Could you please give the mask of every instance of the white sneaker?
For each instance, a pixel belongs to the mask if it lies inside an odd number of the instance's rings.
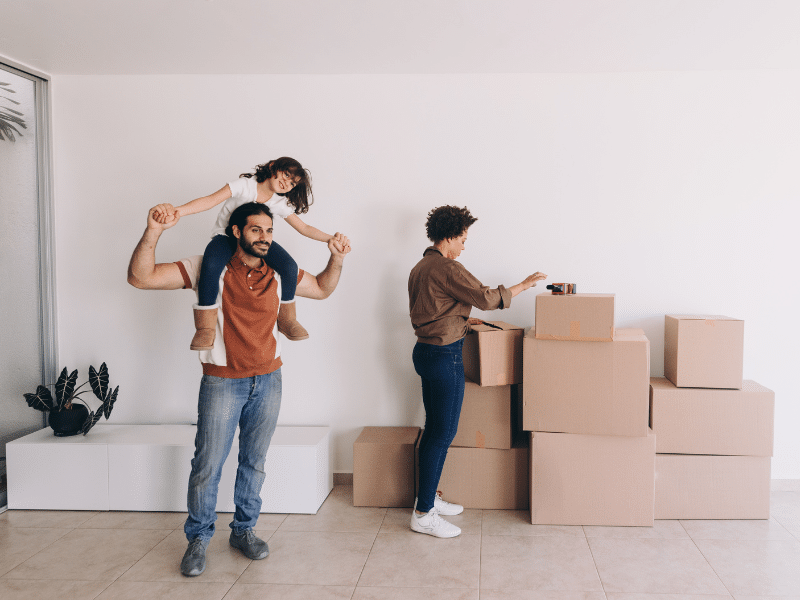
[[[455,537],[461,534],[461,529],[445,520],[440,517],[436,508],[434,507],[427,513],[421,516],[417,515],[416,509],[412,510],[412,516],[410,526],[411,530],[417,532],[426,534],[441,538],[450,538]]]
[[[449,516],[455,516],[461,514],[465,510],[463,506],[445,501],[442,498],[441,492],[437,491],[434,500],[434,506],[440,515]],[[417,499],[415,497],[414,509],[416,510]]]

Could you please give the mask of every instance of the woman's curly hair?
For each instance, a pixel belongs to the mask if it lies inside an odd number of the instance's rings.
[[[311,176],[307,169],[304,169],[300,163],[291,157],[282,157],[257,166],[254,173],[242,173],[240,177],[255,178],[259,184],[281,172],[285,172],[294,178],[299,178],[298,182],[292,190],[285,194],[277,194],[287,198],[289,205],[293,207],[295,214],[305,214],[313,202],[313,196],[311,188]]]
[[[478,219],[472,216],[467,207],[462,208],[454,206],[447,205],[432,209],[428,214],[428,218],[426,224],[427,237],[435,244],[447,239],[455,238],[461,235]]]

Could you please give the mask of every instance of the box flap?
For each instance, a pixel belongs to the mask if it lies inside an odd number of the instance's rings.
[[[741,319],[734,318],[721,315],[694,315],[690,314],[684,315],[674,314],[669,314],[664,316],[679,320],[699,320],[722,321],[741,321]]]
[[[420,431],[420,427],[386,427],[368,426],[363,428],[361,433],[354,443],[358,444],[362,443],[367,444],[393,444],[391,445],[404,444],[415,445]]]
[[[480,325],[470,325],[470,330],[477,332],[485,332],[498,331],[498,326],[502,331],[521,330],[525,327],[513,325],[500,321],[485,321],[491,325],[482,324]],[[490,326],[494,324],[494,327]]]

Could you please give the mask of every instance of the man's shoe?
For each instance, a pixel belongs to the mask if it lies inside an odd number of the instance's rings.
[[[231,546],[240,550],[248,558],[255,560],[265,559],[269,553],[268,544],[256,536],[251,528],[239,534],[232,530],[229,540]]]
[[[461,534],[461,529],[445,520],[440,517],[436,508],[434,507],[427,513],[421,516],[417,514],[416,509],[412,510],[412,514],[410,527],[412,531],[426,534],[441,538],[450,538],[455,537]]]
[[[203,573],[206,565],[206,552],[207,542],[203,542],[201,538],[197,537],[190,542],[183,557],[180,568],[183,575],[189,577],[194,577]]]
[[[434,500],[434,506],[440,515],[449,516],[453,516],[461,514],[465,510],[463,506],[453,503],[448,502],[443,500],[441,492],[437,490]],[[415,499],[414,509],[416,509],[417,499]]]

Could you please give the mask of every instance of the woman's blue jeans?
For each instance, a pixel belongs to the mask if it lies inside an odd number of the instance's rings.
[[[208,543],[215,531],[217,495],[222,468],[230,452],[235,431],[239,427],[239,450],[234,492],[235,513],[230,527],[239,533],[255,526],[261,510],[261,489],[265,479],[264,467],[266,454],[277,423],[281,400],[282,384],[281,369],[265,375],[234,379],[204,375],[200,387],[197,430],[194,455],[188,490],[188,517],[184,528],[188,541],[198,537]]]
[[[421,512],[427,512],[433,507],[435,495],[449,446],[456,435],[464,395],[465,383],[462,353],[463,339],[443,347],[419,342],[415,345],[412,356],[415,369],[422,379],[423,403],[426,411],[425,428],[419,447],[419,489],[416,509]]]

